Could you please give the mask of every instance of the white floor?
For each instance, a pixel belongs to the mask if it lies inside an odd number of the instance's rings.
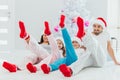
[[[41,71],[39,71],[36,73],[31,73],[33,74],[29,73],[27,70],[19,71],[15,72],[17,73],[10,73],[2,68],[1,66],[0,69],[0,80],[119,80],[120,78],[120,66],[114,65],[114,63],[112,62],[108,62],[106,66],[103,68],[88,68],[83,70],[77,75],[70,78],[67,78],[65,77],[58,71],[53,72],[48,75],[43,74]],[[6,59],[10,61],[10,62],[14,62],[15,63],[19,60],[21,60],[24,55],[27,55],[31,53],[27,51],[15,51],[15,53],[0,54],[0,58]],[[120,60],[120,58],[118,57],[118,60]],[[120,55],[118,55],[119,57]]]

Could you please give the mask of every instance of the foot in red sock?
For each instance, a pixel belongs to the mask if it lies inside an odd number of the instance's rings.
[[[68,68],[66,64],[61,64],[63,65],[60,65],[59,69],[65,77],[71,77],[72,75],[72,71],[69,67]]]
[[[32,73],[36,73],[37,69],[32,63],[28,63],[26,66],[27,69]]]
[[[16,65],[6,62],[4,62],[2,66],[10,72],[16,72],[17,70],[17,69]]]
[[[81,39],[85,34],[84,27],[84,20],[80,17],[78,17],[77,20],[77,24],[78,28],[77,37]]]
[[[47,35],[50,35],[51,33],[50,29],[49,28],[49,24],[46,20],[44,23],[45,27],[44,33]]]
[[[59,26],[62,28],[64,27],[65,16],[63,15],[61,15],[60,20]]]
[[[50,67],[46,64],[45,64],[41,65],[41,67],[42,70],[45,74],[49,74],[50,70]]]
[[[26,32],[24,24],[22,21],[19,21],[20,34],[20,38],[27,39],[29,37],[30,37]]]

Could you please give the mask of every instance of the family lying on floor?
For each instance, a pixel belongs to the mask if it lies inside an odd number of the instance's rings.
[[[54,33],[53,35],[50,29],[49,24],[46,20],[44,23],[45,26],[43,36],[42,34],[40,42],[38,42],[26,31],[25,26],[23,21],[19,21],[20,34],[20,38],[26,41],[25,42],[25,43],[28,49],[31,50],[34,55],[26,57],[24,61],[23,59],[23,63],[14,64],[7,61],[3,60],[0,61],[2,66],[7,70],[10,72],[15,72],[19,70],[23,70],[26,69],[30,72],[32,73],[36,73],[36,71],[42,70],[44,74],[48,74],[53,71],[59,70],[65,77],[70,77],[79,73],[83,68],[88,67],[102,67],[106,64],[107,60],[107,52],[116,65],[120,65],[119,61],[118,63],[114,55],[114,52],[111,46],[110,40],[110,36],[106,30],[107,26],[106,22],[103,18],[99,17],[92,23],[91,23],[93,31],[91,33],[89,30],[85,30],[84,27],[84,19],[80,17],[77,17],[75,21],[77,25],[78,30],[77,34],[73,37],[70,37],[70,36],[67,30],[67,26],[65,26],[65,15],[61,15],[60,19],[59,26],[61,29],[62,37],[54,37]],[[24,62],[27,65],[23,65]]]

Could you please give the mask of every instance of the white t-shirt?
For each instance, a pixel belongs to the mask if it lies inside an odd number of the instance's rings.
[[[59,51],[58,55],[62,58],[64,58],[63,54],[63,50],[59,50]]]
[[[75,50],[76,54],[78,57],[78,58],[83,54],[85,54],[85,50],[80,48],[76,49]]]
[[[109,61],[111,60],[111,59],[109,54],[107,50],[107,44],[109,40],[110,42],[110,36],[108,32],[107,31],[103,31],[102,33],[97,36],[93,34],[94,37],[102,47],[106,54],[108,62]]]
[[[43,48],[47,50],[50,55],[51,53],[51,49],[50,45],[44,44],[40,44]]]

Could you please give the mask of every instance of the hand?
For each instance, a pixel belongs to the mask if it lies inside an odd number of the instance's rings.
[[[76,23],[77,21],[77,17],[76,17],[72,19],[72,23]]]
[[[120,63],[119,62],[115,62],[116,65],[120,65]]]

